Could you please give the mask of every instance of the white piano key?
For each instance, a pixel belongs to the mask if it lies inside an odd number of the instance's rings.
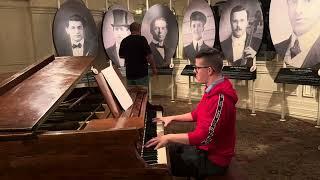
[[[158,164],[167,164],[167,159],[166,148],[164,147],[162,148],[161,148],[157,150],[158,158]],[[158,122],[157,125],[157,134],[160,135],[164,135],[164,126],[162,122]],[[162,117],[162,111],[157,111],[156,113],[156,117]]]

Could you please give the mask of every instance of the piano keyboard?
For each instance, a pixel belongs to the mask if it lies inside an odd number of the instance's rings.
[[[167,160],[166,149],[164,146],[163,148],[161,148],[157,150],[158,158],[158,164],[167,164]],[[157,122],[157,129],[156,129],[158,136],[159,134],[164,135],[164,126],[162,122]],[[162,117],[162,111],[157,111],[156,114],[157,114],[156,117]]]
[[[144,144],[152,138],[157,136],[157,134],[164,134],[164,128],[162,123],[153,123],[152,120],[153,117],[162,117],[162,111],[158,110],[148,110],[147,117],[145,123],[144,133],[143,140],[143,144]],[[167,160],[166,149],[165,147],[157,150],[152,149],[155,147],[147,148],[143,147],[141,153],[142,158],[144,159],[146,163],[150,165],[157,164],[167,164]]]

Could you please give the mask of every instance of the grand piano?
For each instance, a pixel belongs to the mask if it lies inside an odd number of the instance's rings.
[[[143,148],[143,144],[149,139],[161,131],[161,124],[151,123],[151,119],[156,116],[161,116],[161,107],[147,104],[147,90],[142,88],[134,87],[128,90],[134,103],[128,110],[123,111],[117,102],[108,85],[100,73],[94,76],[96,86],[83,86],[79,84],[90,68],[93,61],[92,57],[56,57],[52,56],[40,62],[32,65],[4,81],[0,85],[0,179],[105,179],[171,179],[167,161],[164,149],[157,151]]]

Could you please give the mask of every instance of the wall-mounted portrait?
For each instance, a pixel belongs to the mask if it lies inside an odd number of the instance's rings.
[[[55,48],[57,52],[58,56],[96,56],[98,51],[98,38],[96,25],[92,16],[90,12],[85,5],[81,0],[67,0],[61,6],[56,13],[53,24],[53,37]]]
[[[195,1],[191,1],[186,11],[184,16],[182,29],[183,37],[183,46],[184,44],[183,53],[183,57],[189,60],[191,64],[195,64],[195,56],[201,49],[212,48],[214,44],[215,38],[215,22],[212,10],[207,2],[203,0],[199,0]]]
[[[134,22],[134,19],[132,14],[125,8],[119,5],[114,5],[105,13],[103,21],[102,30],[103,41],[104,47],[108,56],[113,63],[119,67],[123,67],[124,65],[124,59],[119,57],[119,51],[120,45],[122,40],[129,35],[130,35],[130,31],[129,28],[130,24]]]
[[[178,42],[178,24],[175,16],[169,8],[162,5],[158,4],[151,7],[146,13],[143,19],[141,30],[141,34],[146,37],[150,46],[156,66],[160,68],[170,67],[171,59],[175,53]]]
[[[262,12],[260,4],[258,0],[230,0],[225,3],[223,9],[219,26],[220,26],[219,34],[221,45],[221,47],[225,57],[232,66],[244,66],[251,67],[255,64],[254,60],[257,53],[260,47],[262,39],[264,26]]]
[[[320,5],[320,0],[272,0],[270,7],[270,21],[269,21],[272,40],[279,57],[284,60],[286,67],[305,68],[309,68],[320,69],[320,13],[319,9]]]

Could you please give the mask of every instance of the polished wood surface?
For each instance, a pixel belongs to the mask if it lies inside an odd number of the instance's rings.
[[[57,58],[49,63],[41,69],[35,72],[31,73],[31,76],[24,78],[21,82],[5,92],[0,97],[0,131],[29,131],[36,128],[36,125],[41,123],[42,120],[46,118],[46,115],[52,112],[56,104],[58,104],[71,92],[72,88],[79,79],[86,71],[90,66],[94,58],[82,57],[65,57],[63,58]],[[33,70],[29,70],[30,73]]]
[[[145,117],[148,95],[147,90],[136,87],[128,90],[134,104],[125,111],[119,111],[118,117],[109,116],[104,119],[91,119],[80,120],[81,127],[70,130],[52,130],[51,123],[60,122],[52,117],[66,118],[68,122],[74,122],[74,117],[78,117],[83,111],[91,117],[97,118],[95,110],[100,109],[103,98],[100,93],[96,98],[95,94],[100,89],[85,88],[75,88],[78,81],[91,65],[93,59],[84,57],[65,57],[56,59],[34,72],[22,80],[14,80],[9,82],[15,82],[13,87],[7,89],[0,97],[0,179],[93,179],[172,179],[167,167],[158,167],[147,165],[140,155],[141,151]],[[117,103],[110,90],[109,96],[114,103]],[[94,102],[91,106],[85,103],[87,102]],[[105,99],[110,107],[109,99]],[[87,97],[92,100],[87,101]]]
[[[136,88],[138,87],[134,88],[129,88],[128,91],[133,101],[133,105],[127,110],[121,113],[118,118],[96,119],[91,120],[87,125],[85,129],[90,130],[88,129],[95,130],[96,128],[103,129],[107,129],[111,128],[115,129],[128,128],[132,128],[143,129],[144,127],[145,114],[146,110],[147,102],[148,98],[147,89],[141,88]]]
[[[87,125],[84,130],[95,130],[112,129],[133,128],[139,129],[143,129],[144,128],[144,124],[146,108],[148,97],[147,90],[145,89],[133,88],[128,90],[130,95],[133,100],[133,105],[127,110],[121,113],[121,115],[117,118],[95,119],[91,120]]]
[[[121,112],[121,109],[119,105],[116,101],[112,93],[110,88],[107,83],[102,73],[98,73],[100,74],[95,75],[95,78],[98,85],[102,94],[103,94],[105,100],[113,116],[114,117],[116,118],[120,116]]]
[[[79,179],[172,179],[167,168],[168,167],[156,167],[148,166],[140,156],[141,144],[142,140],[141,131],[144,127],[144,114],[148,95],[146,90],[132,89],[129,94],[136,99],[134,104],[118,118],[113,118],[94,120],[89,121],[87,126],[83,130],[59,131],[37,131],[32,134],[2,133],[0,137],[0,171],[0,179],[65,179],[63,178]],[[139,105],[142,107],[137,111]],[[139,100],[142,95],[142,100]]]

